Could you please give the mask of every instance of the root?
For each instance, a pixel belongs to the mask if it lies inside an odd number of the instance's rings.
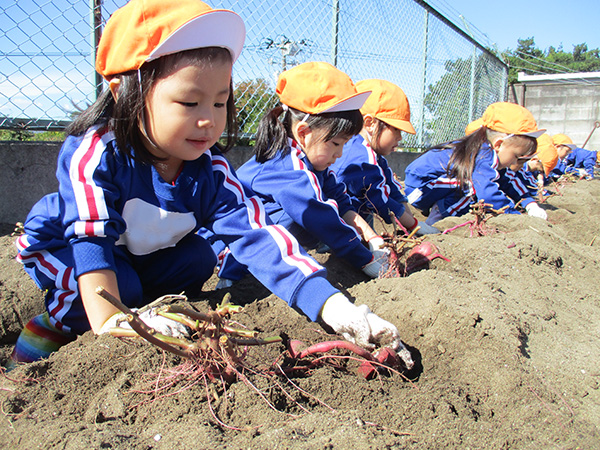
[[[469,225],[470,237],[478,237],[490,235],[498,232],[497,228],[491,226],[487,224],[488,220],[499,215],[504,214],[509,207],[508,205],[497,210],[492,207],[494,206],[481,200],[476,203],[470,205],[470,212],[474,217],[474,218],[462,224],[457,225],[451,228],[444,230],[441,234],[447,234],[457,229]],[[515,208],[519,205],[520,201],[515,204]]]

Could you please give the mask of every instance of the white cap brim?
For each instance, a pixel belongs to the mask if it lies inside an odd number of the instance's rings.
[[[514,133],[515,135],[528,136],[536,139],[545,133],[546,131],[545,129],[541,129],[533,132],[523,133]]]
[[[151,61],[160,57],[186,50],[207,47],[219,47],[226,48],[231,52],[233,63],[237,60],[242,50],[246,33],[244,23],[240,16],[232,11],[224,10],[213,10],[197,17],[186,23],[175,31],[150,54],[146,61]]]
[[[362,107],[372,91],[364,91],[366,92],[359,93],[344,100],[329,108],[325,110],[320,112],[321,113],[339,112],[343,111],[358,110]]]

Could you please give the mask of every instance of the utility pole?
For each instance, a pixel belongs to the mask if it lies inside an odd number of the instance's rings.
[[[279,51],[281,59],[281,72],[287,70],[289,64],[295,65],[297,61],[289,59],[295,57],[306,49],[310,47],[311,43],[305,39],[297,41],[292,40],[284,36],[280,36],[274,39],[270,38],[264,39],[260,46],[260,50],[267,51],[272,50]]]

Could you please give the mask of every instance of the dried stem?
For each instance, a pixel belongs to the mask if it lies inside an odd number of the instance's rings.
[[[167,343],[160,339],[169,338],[170,337],[156,333],[156,331],[148,326],[139,318],[138,314],[130,309],[110,293],[103,286],[98,286],[96,289],[96,293],[102,297],[126,315],[126,319],[134,331],[142,338],[164,350],[186,358],[190,356],[190,352],[184,351]],[[161,338],[154,335],[161,335]]]

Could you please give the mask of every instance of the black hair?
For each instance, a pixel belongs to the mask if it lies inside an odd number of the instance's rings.
[[[505,136],[507,133],[502,133],[491,130],[483,126],[474,132],[457,140],[440,144],[430,149],[434,151],[438,150],[452,148],[452,153],[446,170],[449,177],[456,178],[460,189],[466,189],[471,180],[477,157],[484,142],[490,142],[497,136]],[[527,155],[534,154],[537,148],[537,143],[536,139],[528,136],[514,135],[508,139],[515,140],[526,146],[527,151]]]
[[[293,124],[303,120],[307,114],[298,110],[280,105],[269,111],[261,120],[258,127],[256,141],[254,149],[257,161],[262,163],[273,158],[280,153],[284,157],[290,150],[288,138],[293,137],[292,128]],[[305,122],[312,130],[323,130],[322,141],[328,141],[339,135],[351,137],[359,133],[362,128],[363,122],[362,116],[359,110],[352,110],[348,111],[336,112],[309,115]]]
[[[118,92],[118,101],[114,99],[110,90],[106,89],[91,106],[77,114],[74,121],[65,130],[68,135],[80,135],[93,125],[104,123],[114,132],[117,144],[120,149],[131,157],[139,161],[152,164],[162,160],[152,154],[144,144],[142,132],[140,128],[144,111],[144,100],[157,81],[170,75],[185,65],[208,66],[216,63],[231,62],[231,55],[227,49],[216,47],[206,47],[179,52],[164,56],[143,65],[139,71],[132,71],[117,75],[120,80]],[[237,132],[237,125],[235,109],[235,102],[232,83],[230,83],[230,94],[227,100],[226,142],[224,146],[218,145],[222,152],[228,151],[234,144]]]
[[[375,117],[373,117],[373,119],[375,123],[375,129],[371,137],[371,142],[377,144],[378,144],[380,138],[383,133],[386,129],[394,129],[396,128],[392,126],[382,120]]]

